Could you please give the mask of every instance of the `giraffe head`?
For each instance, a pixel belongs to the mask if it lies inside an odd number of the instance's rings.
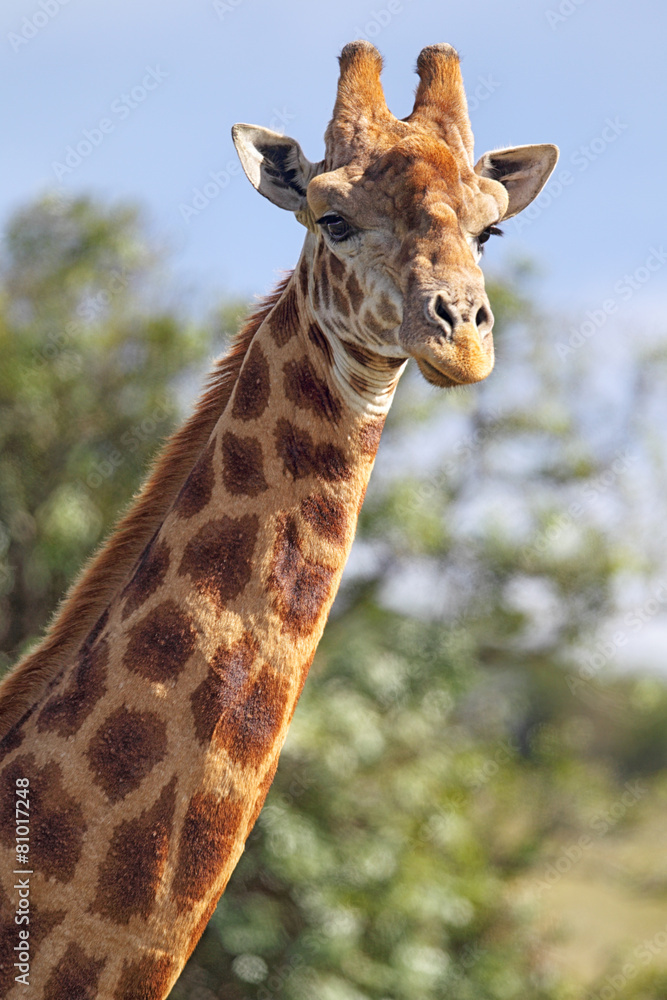
[[[485,379],[493,367],[492,314],[479,265],[484,242],[497,231],[497,224],[523,210],[540,192],[558,160],[558,149],[552,145],[529,145],[486,153],[474,164],[473,141],[457,53],[450,45],[438,44],[423,49],[416,64],[420,80],[411,114],[400,121],[387,108],[380,80],[382,60],[373,44],[361,41],[346,44],[340,57],[340,77],[333,116],[326,132],[325,160],[311,164],[295,140],[257,126],[237,124],[232,133],[244,170],[256,189],[279,207],[289,210],[309,229],[313,243],[308,289],[311,306],[322,327],[356,357],[415,358],[425,379],[441,387]]]

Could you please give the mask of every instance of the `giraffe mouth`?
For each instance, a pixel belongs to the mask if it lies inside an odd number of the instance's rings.
[[[419,328],[415,331],[409,330],[399,332],[399,343],[416,362],[422,375],[427,382],[440,388],[448,388],[475,383],[484,380],[491,372],[494,366],[494,355],[493,340],[490,330],[483,337],[472,323],[460,324],[453,334],[446,335],[440,331],[436,336],[431,330],[425,331]]]
[[[428,382],[441,388],[448,388],[466,384],[448,375],[432,364],[422,358],[416,358],[419,369],[424,377]]]
[[[423,376],[428,382],[441,388],[450,388],[461,385],[471,384],[484,380],[490,373],[494,366],[493,340],[489,337],[485,346],[469,339],[458,345],[446,345],[455,347],[452,351],[444,351],[438,352],[424,347],[418,352],[411,352],[416,361]]]

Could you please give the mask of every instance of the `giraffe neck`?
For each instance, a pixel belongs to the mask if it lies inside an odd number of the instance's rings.
[[[29,778],[36,833],[31,844],[31,899],[35,916],[30,983],[33,997],[68,997],[78,983],[100,998],[165,997],[204,928],[236,864],[271,783],[285,735],[343,572],[397,373],[390,369],[372,400],[351,397],[344,367],[337,369],[330,336],[315,323],[306,298],[311,251],[307,239],[300,265],[251,343],[232,394],[204,450],[124,588],[117,593],[79,653],[10,736],[0,781],[1,795],[13,794],[16,778]],[[0,828],[3,853],[1,901],[14,927],[13,825]],[[12,1000],[22,994],[9,963],[0,960],[0,992]]]

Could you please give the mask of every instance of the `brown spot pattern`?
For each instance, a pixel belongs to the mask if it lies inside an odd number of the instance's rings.
[[[315,628],[319,620],[323,606],[329,597],[334,571],[330,568],[305,558],[299,542],[297,525],[293,515],[278,515],[272,567],[267,583],[274,594],[273,606],[281,619],[283,631],[296,637],[310,634]]]
[[[319,312],[321,305],[321,300],[319,282],[315,281],[312,288],[312,302],[315,312]]]
[[[302,501],[300,507],[301,514],[306,522],[318,536],[333,544],[342,545],[345,541],[347,529],[347,514],[345,505],[334,498],[325,496],[319,493],[313,493]]]
[[[236,520],[226,516],[206,524],[188,544],[184,551],[179,570],[179,575],[189,575],[197,591],[213,601],[221,608],[230,600],[238,596],[250,580],[252,569],[252,560],[259,524],[257,515],[246,515]]]
[[[173,600],[168,600],[159,604],[133,627],[129,634],[128,644],[123,657],[123,662],[127,669],[140,675],[151,681],[163,683],[175,678],[179,675],[196,646],[197,635],[190,617],[179,609]]]
[[[375,355],[365,347],[343,339],[341,342],[344,351],[357,362],[365,367],[374,367],[374,363]]]
[[[386,294],[382,293],[377,301],[376,306],[379,316],[387,322],[393,325],[397,325],[400,321],[400,317],[394,305]]]
[[[259,418],[264,412],[268,404],[270,393],[270,376],[268,363],[259,344],[255,341],[249,350],[238,377],[232,400],[232,416],[236,419],[243,421],[249,421]]]
[[[329,279],[326,263],[326,256],[323,257],[320,263],[319,274],[319,282],[322,298],[326,309],[330,308],[331,297]]]
[[[285,712],[285,703],[289,693],[289,682],[265,665],[258,677],[242,692],[242,696],[222,714],[214,734],[215,743],[227,752],[230,759],[235,763],[256,768],[262,763],[268,751],[272,748],[282,724]]]
[[[81,946],[71,942],[44,985],[43,1000],[92,1000],[96,1000],[98,994],[97,987],[100,974],[105,964],[105,959],[96,960],[88,956]]]
[[[338,257],[334,253],[330,253],[329,258],[329,264],[332,277],[338,281],[342,281],[346,273],[346,264]]]
[[[376,371],[384,371],[388,373],[401,367],[404,363],[406,359],[389,357],[384,356],[348,341],[341,341],[346,352],[356,361],[366,367]]]
[[[281,349],[296,334],[299,327],[299,321],[297,295],[294,285],[290,285],[274,308],[270,315],[269,324],[270,333],[277,346]]]
[[[43,768],[39,768],[33,755],[27,754],[16,758],[6,767],[0,780],[0,817],[14,817],[16,778],[29,778],[30,824],[30,858],[34,869],[63,883],[69,882],[74,874],[79,860],[86,827],[81,807],[67,792],[63,786],[61,766],[54,761],[47,763]],[[16,836],[14,825],[5,821],[0,828],[0,841],[7,846],[12,846]]]
[[[30,941],[32,946],[36,949],[55,927],[62,923],[67,915],[66,911],[62,910],[43,910],[39,908],[31,901],[30,928]]]
[[[101,615],[86,638],[82,646],[82,650],[88,650],[93,644],[104,629],[105,628],[109,618],[109,608],[107,608]]]
[[[37,718],[37,727],[39,731],[49,730],[56,731],[62,736],[73,735],[106,691],[106,680],[109,655],[109,644],[104,638],[91,648],[84,646],[78,658],[78,662],[64,691],[51,697],[47,702]]]
[[[226,799],[219,802],[212,794],[196,793],[190,801],[181,831],[175,875],[171,890],[181,912],[188,910],[205,897],[215,884],[234,848],[236,840],[245,833],[240,828],[243,818],[243,803]]]
[[[105,720],[90,741],[87,751],[87,755],[96,783],[100,785],[111,802],[115,803],[137,788],[157,763],[165,757],[167,745],[166,724],[159,716],[148,712],[141,713],[129,710],[123,705]]]
[[[16,902],[12,902],[0,887],[0,996],[4,997],[9,993],[10,987],[14,985],[14,977],[19,973],[13,963],[18,960],[14,947],[19,942],[18,929],[29,930],[29,951],[34,959],[39,946],[50,931],[62,921],[66,915],[64,911],[43,911],[38,909],[34,903],[30,900],[30,924],[16,925],[15,920]]]
[[[222,715],[234,702],[246,682],[256,656],[257,646],[251,634],[247,632],[228,648],[220,646],[211,660],[207,677],[190,696],[195,724],[195,731],[199,742],[205,745],[210,743],[219,720]]]
[[[336,482],[350,479],[352,473],[343,453],[337,446],[328,443],[317,446],[314,450],[313,461],[313,470],[318,477],[327,482]]]
[[[298,274],[299,283],[302,295],[305,299],[308,294],[309,275],[307,262],[305,258],[302,258]]]
[[[179,518],[190,519],[204,509],[210,501],[215,481],[215,474],[213,464],[215,441],[211,440],[203,452],[187,478],[175,502],[174,511]]]
[[[365,327],[373,333],[376,337],[380,338],[384,332],[384,328],[375,315],[370,307],[369,307],[364,310],[362,318],[362,322]]]
[[[359,432],[358,439],[360,449],[363,454],[374,457],[377,451],[385,421],[385,417],[378,417],[365,423]]]
[[[123,593],[126,598],[122,613],[123,621],[136,610],[141,607],[146,600],[155,593],[164,581],[170,564],[170,553],[168,544],[163,540],[156,544],[157,532],[142,554],[133,576]]]
[[[113,996],[113,1000],[161,1000],[166,994],[174,974],[174,962],[168,955],[146,955],[136,961],[124,964],[121,976]]]
[[[224,749],[232,761],[248,766],[258,767],[271,746],[282,723],[285,701],[289,692],[289,685],[265,666],[258,677],[250,683],[249,674],[256,659],[257,647],[251,633],[247,633],[229,648],[220,647],[210,664],[208,675],[191,696],[191,701],[197,737],[203,745],[213,741],[220,749]]]
[[[323,355],[330,366],[333,362],[333,353],[329,342],[320,327],[316,323],[311,323],[308,328],[308,337],[310,341]]]
[[[263,471],[263,457],[260,443],[255,438],[245,437],[240,437],[230,432],[225,432],[222,437],[223,481],[226,488],[231,495],[243,495],[254,497],[268,488]]]
[[[371,390],[370,389],[367,379],[362,376],[358,373],[352,371],[348,373],[349,383],[354,390],[361,395]]]
[[[351,305],[354,313],[359,313],[359,311],[363,302],[363,292],[356,276],[354,272],[351,272],[348,277],[346,284],[346,288],[348,292]]]
[[[32,706],[28,713],[26,713],[18,723],[14,725],[0,742],[0,763],[12,752],[21,745],[25,737],[25,723],[27,719],[35,710],[35,706]]]
[[[313,443],[311,435],[297,428],[286,419],[281,418],[277,421],[274,433],[276,442],[276,449],[278,456],[282,459],[285,469],[295,480],[310,475],[313,470]]]
[[[315,445],[310,434],[297,428],[286,419],[279,418],[274,431],[277,455],[282,459],[286,471],[296,480],[314,474],[326,482],[348,481],[351,476],[351,470],[346,461],[344,454],[337,446],[330,444]]]
[[[333,299],[334,305],[339,314],[347,318],[350,316],[350,304],[347,296],[339,286],[335,285],[333,287]]]
[[[91,906],[92,911],[118,924],[126,925],[134,915],[146,920],[151,912],[167,860],[170,836],[172,831],[177,779],[175,775],[164,787],[154,805],[130,821],[122,821],[114,830],[106,857],[100,866],[96,896]]]
[[[295,361],[287,361],[283,367],[284,377],[284,388],[287,398],[299,408],[311,411],[318,417],[324,417],[330,421],[337,421],[340,416],[341,406],[339,401],[332,393],[325,380],[320,378],[316,373],[309,359],[305,357]]]

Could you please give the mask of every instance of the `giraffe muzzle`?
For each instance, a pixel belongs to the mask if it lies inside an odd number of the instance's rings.
[[[420,315],[418,309],[405,319],[399,338],[410,355],[414,358],[427,381],[442,387],[473,383],[485,379],[490,373],[494,364],[494,353],[492,331],[494,319],[485,293],[466,297],[463,305],[441,290],[427,295]]]
[[[426,302],[425,311],[427,321],[442,330],[447,340],[453,342],[460,336],[462,331],[471,328],[476,331],[481,342],[490,334],[493,327],[494,318],[485,294],[479,298],[468,300],[464,306],[460,307],[458,303],[452,302],[447,295],[439,291]]]

